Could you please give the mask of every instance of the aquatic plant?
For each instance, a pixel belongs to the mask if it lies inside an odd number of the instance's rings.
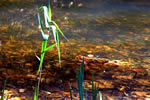
[[[38,100],[38,96],[37,85],[35,86],[34,95],[34,100]]]
[[[7,78],[4,83],[4,86],[2,91],[1,100],[5,99],[4,98],[4,93],[7,82]],[[8,100],[8,95],[6,99],[7,100]]]
[[[42,12],[44,12],[45,27],[47,31],[47,34],[45,34],[44,27],[40,14],[38,12],[38,20],[40,27],[43,39],[42,43],[41,54],[40,59],[37,55],[36,57],[39,59],[40,63],[38,69],[37,75],[39,75],[38,79],[38,83],[35,89],[34,94],[34,100],[38,100],[38,95],[40,83],[41,76],[42,70],[42,65],[44,58],[45,52],[54,47],[55,46],[57,47],[59,60],[60,66],[61,68],[61,59],[60,50],[59,41],[59,37],[58,32],[60,32],[63,37],[68,40],[64,35],[62,31],[61,31],[59,27],[56,23],[56,22],[52,20],[52,15],[51,11],[50,2],[47,9],[47,6],[42,6],[38,9]],[[51,45],[48,47],[47,48],[47,43],[49,36],[50,29],[52,29],[52,32],[54,37],[55,43]]]
[[[60,29],[58,25],[57,25],[55,21],[52,20],[52,16],[50,4],[49,3],[48,9],[46,6],[42,6],[38,9],[42,12],[44,12],[44,14],[45,26],[48,34],[45,34],[44,27],[42,20],[39,13],[38,14],[38,19],[40,26],[43,39],[41,52],[41,56],[40,63],[38,71],[39,72],[42,66],[43,61],[45,52],[52,48],[56,45],[58,52],[59,62],[61,67],[61,57],[60,52],[59,37],[58,32],[60,32],[63,37],[67,40],[68,40]],[[47,43],[49,36],[50,29],[52,29],[53,34],[55,42],[56,43],[52,45],[47,48],[45,47],[47,47]]]
[[[77,80],[78,90],[79,96],[79,100],[83,100],[84,96],[84,84],[83,86],[84,78],[84,66],[85,68],[84,62],[84,58],[83,56],[82,61],[80,68],[77,69]],[[102,100],[102,95],[100,91],[99,91],[99,87],[94,81],[94,73],[92,73],[92,100],[97,100],[97,96],[99,92],[99,99],[100,100]],[[88,100],[88,95],[86,89],[85,92],[85,100]],[[71,88],[69,88],[70,94],[70,100],[72,100],[72,93]]]
[[[94,81],[94,73],[92,73],[92,100],[96,100],[97,95],[99,91],[99,88]]]
[[[77,82],[79,91],[77,92],[79,92],[79,96],[80,100],[83,100],[84,92],[84,88],[83,84],[84,78],[84,57],[83,57],[81,65],[79,69],[77,69]]]
[[[72,95],[71,87],[69,88],[70,96],[70,100],[73,100]]]

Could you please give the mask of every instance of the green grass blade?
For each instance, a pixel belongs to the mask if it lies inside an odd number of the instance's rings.
[[[43,10],[42,11],[44,10],[44,14],[45,24],[46,28],[47,28],[51,27],[49,26],[49,22],[51,22],[51,21],[48,14],[48,8],[45,6],[41,6],[43,7],[39,7]]]
[[[44,52],[45,52],[54,47],[55,45],[56,47],[56,43],[52,45],[45,49]]]
[[[96,100],[96,99],[98,92],[99,88],[96,84],[95,82],[94,84],[94,73],[92,73],[92,99],[95,100]]]
[[[40,64],[39,67],[38,72],[40,72],[44,58],[45,52],[44,51],[46,48],[47,44],[47,40],[43,40],[42,45],[42,50],[41,48],[42,52],[41,50],[42,54],[41,52]]]
[[[71,87],[69,88],[70,96],[70,100],[73,100],[72,95]]]
[[[40,26],[40,27],[42,30],[43,31],[44,31],[44,27],[39,13],[38,14],[38,19]]]
[[[59,36],[57,30],[56,30],[57,50],[58,50],[59,63],[61,64],[61,54],[60,54]],[[60,66],[61,66],[61,65]]]
[[[4,86],[2,91],[1,100],[3,100],[5,88],[7,83],[7,78],[4,83]]]
[[[45,34],[44,31],[44,26],[41,19],[39,12],[38,15],[38,19],[41,30],[42,36],[44,40],[48,40],[49,36],[50,35]]]
[[[37,86],[35,87],[34,96],[34,100],[38,100],[37,90]]]
[[[48,11],[48,15],[51,23],[52,15],[51,9],[50,5],[50,2],[49,0]]]
[[[51,26],[53,33],[54,39],[57,47],[59,60],[60,65],[61,67],[61,56],[60,51],[59,38],[58,32],[56,28],[56,26],[52,25]]]
[[[84,92],[84,88],[83,84],[84,78],[83,80],[84,76],[84,58],[83,56],[82,63],[79,69],[77,69],[77,79],[78,83],[79,95],[80,100],[83,100]]]
[[[63,37],[68,41],[69,41],[65,35],[63,33],[55,22],[56,21],[52,21],[52,22],[56,27]]]

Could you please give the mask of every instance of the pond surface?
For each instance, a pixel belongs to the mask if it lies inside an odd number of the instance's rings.
[[[60,8],[52,7],[53,18],[60,27],[65,35],[71,42],[67,42],[60,34],[61,43],[60,41],[61,48],[62,60],[73,61],[79,55],[87,56],[87,55],[91,54],[99,58],[104,58],[112,60],[119,60],[123,62],[128,62],[132,68],[141,68],[149,72],[150,70],[150,8],[150,2],[110,2],[99,1],[95,2],[84,2],[82,7]],[[42,39],[40,31],[38,27],[37,13],[38,13],[37,9],[41,3],[37,3],[28,5],[17,5],[1,6],[0,9],[1,14],[0,19],[0,66],[8,68],[13,66],[15,70],[20,70],[22,71],[27,70],[26,73],[34,71],[28,70],[34,65],[38,65],[36,60],[35,54],[40,55]],[[46,65],[49,66],[57,66],[58,60],[56,47],[48,52],[45,58],[46,63],[49,62],[54,65]],[[53,36],[51,36],[48,43],[50,44],[54,43]]]

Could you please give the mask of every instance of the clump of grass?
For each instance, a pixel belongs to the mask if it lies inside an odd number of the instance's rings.
[[[83,56],[82,62],[80,68],[77,69],[77,80],[78,90],[79,96],[79,100],[83,100],[84,96],[84,83],[83,85],[84,81],[84,65],[85,67],[84,62],[84,58]],[[94,73],[92,73],[92,100],[97,100],[97,95],[99,95],[99,100],[102,100],[102,95],[100,91],[99,90],[99,86],[95,83],[94,78]],[[86,90],[85,91],[85,100],[88,100],[88,94]],[[70,100],[72,100],[72,93],[71,88],[69,89],[70,93]]]

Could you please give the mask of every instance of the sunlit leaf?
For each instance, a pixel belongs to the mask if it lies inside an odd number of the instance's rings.
[[[50,27],[48,22],[51,22],[51,18],[50,20],[48,13],[50,12],[48,12],[48,8],[45,6],[41,6],[43,7],[39,7],[44,10],[44,14],[45,24],[46,28],[49,28]]]
[[[56,27],[53,25],[51,25],[53,33],[54,39],[55,40],[58,52],[59,59],[60,65],[61,63],[61,59],[60,50],[59,41],[59,37]]]
[[[63,33],[55,22],[56,21],[52,21],[52,22],[56,27],[63,37],[68,41],[69,41]]]
[[[51,22],[52,15],[51,11],[50,2],[49,0],[48,10],[48,14],[50,21],[48,22]]]

